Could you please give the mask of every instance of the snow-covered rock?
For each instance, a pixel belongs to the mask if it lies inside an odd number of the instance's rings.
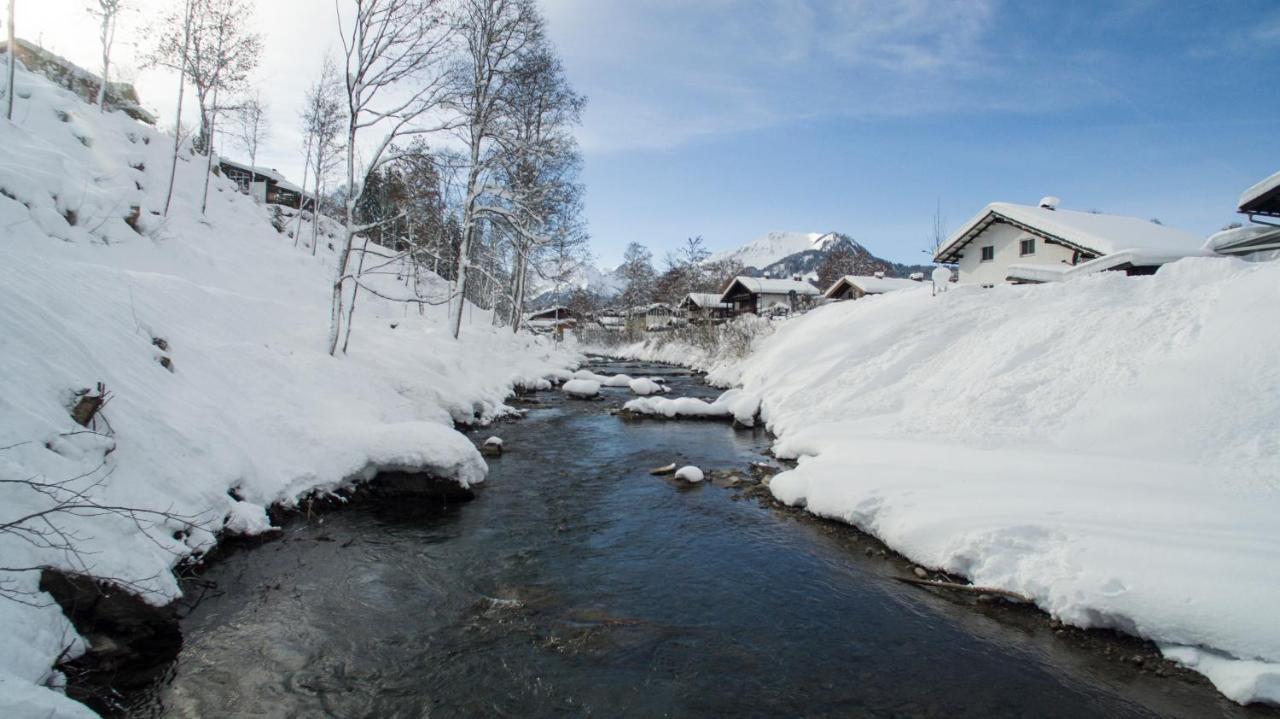
[[[622,409],[635,414],[662,417],[671,419],[680,418],[721,418],[730,419],[746,426],[753,426],[759,405],[759,398],[737,389],[732,389],[724,392],[713,402],[690,397],[667,398],[659,397],[643,397],[628,401]]]
[[[669,389],[664,386],[649,378],[638,378],[630,381],[628,385],[631,391],[635,394],[643,396],[665,393]]]
[[[704,474],[702,470],[695,466],[690,465],[679,468],[674,475],[674,479],[685,481],[691,483],[698,483],[704,480]]]
[[[566,395],[576,398],[588,398],[598,396],[600,389],[600,383],[593,380],[579,379],[574,379],[567,382],[562,386],[562,390]]]

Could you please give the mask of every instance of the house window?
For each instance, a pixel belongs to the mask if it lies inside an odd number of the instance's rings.
[[[981,262],[994,261],[994,246],[983,246],[981,249]]]
[[[1023,256],[1031,255],[1035,253],[1035,238],[1028,238],[1026,239],[1022,239],[1020,243],[1020,255]]]

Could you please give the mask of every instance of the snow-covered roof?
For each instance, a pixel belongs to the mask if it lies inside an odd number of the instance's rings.
[[[1205,243],[1204,247],[1206,251],[1224,254],[1235,254],[1242,251],[1250,252],[1259,250],[1280,248],[1280,227],[1259,224],[1240,227],[1218,232],[1210,236]]]
[[[731,281],[719,298],[721,302],[726,302],[726,296],[735,285],[740,285],[753,294],[777,294],[786,295],[794,292],[798,295],[816,295],[821,294],[817,288],[806,282],[788,279],[778,279],[738,276]]]
[[[1250,187],[1241,196],[1237,207],[1240,212],[1257,212],[1261,214],[1273,214],[1280,213],[1280,171]]]
[[[866,294],[877,294],[920,287],[921,283],[910,279],[852,275],[847,275],[840,278],[827,289],[823,296],[830,297],[839,292],[841,287],[845,285],[855,286]]]
[[[720,295],[713,293],[688,293],[685,297],[681,304],[684,305],[688,304],[701,309],[729,309],[732,305],[720,301]]]
[[[1038,207],[999,202],[990,204],[953,234],[935,255],[935,262],[956,263],[962,248],[996,222],[1004,222],[1041,236],[1096,256],[1104,256],[1124,250],[1135,250],[1171,254],[1179,253],[1196,254],[1204,242],[1195,235],[1141,218]]]
[[[276,170],[272,168],[258,166],[254,166],[225,158],[220,156],[218,159],[220,164],[230,166],[240,170],[268,178],[278,183],[286,182],[285,178]]]
[[[1126,269],[1132,267],[1156,267],[1191,256],[1205,256],[1213,254],[1203,249],[1192,252],[1179,251],[1173,252],[1163,252],[1147,250],[1123,250],[1111,253],[1077,265],[1012,264],[1008,267],[1006,280],[1041,283],[1062,281],[1076,277],[1112,270]]]

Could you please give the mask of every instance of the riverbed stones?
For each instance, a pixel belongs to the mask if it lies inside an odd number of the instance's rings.
[[[501,456],[504,449],[504,444],[502,439],[495,436],[491,436],[485,440],[481,446],[480,450],[483,455],[490,456]]]

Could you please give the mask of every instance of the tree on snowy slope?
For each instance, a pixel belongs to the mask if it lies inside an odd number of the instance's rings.
[[[316,199],[315,212],[319,211],[319,200],[323,197],[327,180],[339,165],[344,147],[339,137],[346,120],[345,112],[344,85],[331,58],[326,55],[323,62],[320,77],[306,92],[301,118],[307,147],[302,190],[305,196],[309,171],[312,181],[312,192]],[[319,220],[312,221],[311,254],[315,255],[318,242]],[[301,211],[298,215],[298,229],[295,233],[295,245],[300,232],[302,216]]]
[[[111,51],[113,45],[118,17],[124,6],[124,0],[91,0],[87,7],[88,12],[100,22],[100,39],[102,54],[102,70],[100,87],[96,103],[105,113]]]
[[[336,354],[344,323],[349,337],[353,301],[360,281],[352,271],[353,242],[356,235],[375,228],[357,222],[356,205],[371,174],[396,158],[391,149],[397,139],[443,129],[444,125],[424,124],[426,116],[439,108],[446,86],[442,64],[450,37],[437,0],[348,0],[355,15],[344,23],[340,4],[338,13],[345,68],[346,134],[345,151],[346,175],[345,230],[336,266],[332,294],[328,352]],[[382,138],[362,147],[361,136],[370,132],[380,133]]]
[[[510,246],[511,262],[510,284],[507,295],[509,325],[517,332],[523,316],[531,269],[559,286],[576,267],[573,259],[585,248],[587,237],[581,219],[581,186],[577,181],[582,161],[571,129],[579,123],[585,100],[568,85],[560,62],[540,31],[528,51],[522,54],[510,80],[504,100],[503,129],[499,136],[502,149],[496,174],[498,200],[506,206],[496,228],[506,236]],[[553,263],[539,261],[548,254],[556,256]]]
[[[149,63],[178,70],[194,86],[200,107],[200,131],[195,143],[198,152],[208,153],[212,145],[216,114],[223,109],[218,106],[219,93],[237,91],[258,64],[262,48],[261,35],[249,31],[254,9],[253,0],[194,0],[176,8],[162,18],[158,30],[158,43],[149,57]]]
[[[6,119],[11,121],[13,112],[15,85],[16,53],[15,34],[15,0],[9,0],[7,15],[7,58]]]
[[[256,166],[256,159],[261,146],[270,135],[270,125],[268,117],[268,105],[261,100],[260,92],[256,90],[252,94],[242,101],[236,109],[237,124],[233,129],[233,134],[236,140],[249,155],[250,166]]]
[[[620,302],[627,307],[648,304],[654,300],[654,283],[656,276],[652,263],[652,253],[641,244],[632,241],[624,251],[623,262],[617,271],[618,276],[628,284],[619,297]]]
[[[458,117],[454,129],[465,150],[461,171],[465,178],[460,184],[461,193],[462,239],[456,267],[456,297],[451,316],[452,336],[459,336],[467,292],[468,272],[480,223],[505,214],[493,197],[491,180],[501,155],[500,133],[504,99],[509,83],[522,55],[540,35],[541,21],[531,0],[459,0],[451,22],[460,47],[458,56],[449,74],[451,91],[446,106]]]

